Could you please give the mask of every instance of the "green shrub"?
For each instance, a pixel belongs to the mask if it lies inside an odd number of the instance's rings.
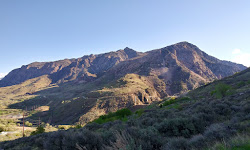
[[[92,122],[94,122],[100,124],[102,124],[108,122],[117,120],[121,120],[126,122],[127,120],[127,116],[133,115],[132,114],[132,113],[129,109],[125,108],[126,109],[122,109],[112,113],[113,112],[109,112],[107,115],[103,115],[101,116],[97,119]]]
[[[82,126],[79,124],[74,127],[77,129],[79,129],[83,127],[84,126]]]
[[[242,81],[238,83],[237,86],[240,87],[247,85],[246,84],[246,82]]]
[[[167,106],[176,102],[175,97],[174,99],[170,98],[172,99],[166,101],[161,105],[166,106]]]
[[[231,95],[232,93],[232,87],[229,85],[223,83],[219,83],[221,84],[218,84],[215,86],[215,90],[211,92],[211,95],[214,95],[214,93],[217,98],[222,98],[226,96],[227,95]]]
[[[178,110],[182,110],[182,105],[178,104],[174,104],[168,107],[169,109],[173,108]]]
[[[127,116],[132,115],[132,113],[129,109],[125,108],[126,109],[117,110],[119,111],[115,112],[115,115],[118,116],[123,117]]]
[[[144,110],[142,109],[140,109],[136,111],[135,114],[136,114],[140,117],[144,112]]]
[[[182,97],[177,99],[179,100],[177,101],[190,101],[192,99],[188,97]]]
[[[36,131],[31,132],[31,135],[35,135],[40,134],[45,132],[45,130],[42,126],[38,126],[36,130]]]
[[[28,121],[26,121],[25,124],[26,126],[31,127],[33,124]]]

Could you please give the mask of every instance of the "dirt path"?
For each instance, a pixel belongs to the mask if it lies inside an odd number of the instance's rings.
[[[36,128],[34,127],[25,127],[24,126],[24,130],[36,130]],[[17,130],[21,130],[22,132],[23,128],[23,127],[16,127]]]
[[[24,116],[21,114],[7,114],[9,115],[4,115],[0,116],[0,119],[20,119]]]

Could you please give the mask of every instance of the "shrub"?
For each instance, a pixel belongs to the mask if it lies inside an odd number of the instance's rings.
[[[167,136],[180,136],[189,137],[197,132],[193,123],[192,120],[184,118],[173,118],[175,119],[171,119],[165,120],[157,126],[156,127],[160,133],[161,133]]]
[[[185,150],[190,149],[188,143],[187,139],[186,139],[182,137],[179,137],[177,138],[170,139],[170,140],[166,145],[165,144],[163,149],[166,150]]]
[[[2,126],[0,126],[0,132],[4,131],[4,127]]]
[[[233,150],[249,150],[250,148],[250,137],[247,135],[238,135],[234,137],[229,140],[218,143],[217,143],[210,149],[230,150],[228,149]]]
[[[175,98],[171,98],[171,99],[166,101],[161,105],[166,106],[167,106],[176,102]]]
[[[99,124],[95,122],[91,122],[93,123],[89,123],[86,125],[85,126],[86,129],[94,131],[100,128],[101,128],[102,125]]]
[[[31,127],[33,124],[28,121],[26,121],[25,124],[26,126]]]
[[[45,132],[45,130],[42,126],[38,126],[36,130],[36,131],[31,132],[31,135],[35,135],[40,134]]]
[[[133,150],[135,149],[142,150],[141,146],[137,146],[135,141],[137,141],[131,137],[131,135],[124,131],[120,133],[120,132],[117,131],[113,134],[115,134],[116,141],[114,142],[111,141],[110,144],[112,146],[104,146],[104,149],[109,150],[120,149]]]
[[[122,109],[117,111],[113,113],[111,112],[106,115],[103,115],[101,116],[97,119],[92,122],[94,122],[100,124],[102,124],[110,121],[121,120],[126,122],[127,120],[127,116],[133,115],[132,114],[132,113],[129,109],[125,108],[126,109]]]
[[[215,141],[225,138],[225,139],[229,137],[230,137],[231,133],[226,126],[222,123],[215,123],[217,124],[213,124],[208,127],[204,133],[204,135],[206,138],[207,139],[211,141]]]
[[[135,114],[136,114],[140,117],[144,112],[144,110],[142,109],[140,109],[136,111]]]
[[[217,98],[222,98],[226,96],[227,95],[233,94],[232,93],[232,87],[231,86],[226,84],[220,83],[221,84],[217,84],[215,87],[215,90],[211,92],[211,95],[217,94],[216,95]]]
[[[132,115],[132,113],[129,109],[125,108],[126,109],[117,110],[119,111],[115,112],[115,115],[118,116],[123,117],[127,116]]]
[[[246,82],[242,81],[238,83],[237,86],[240,87],[247,85],[246,84]]]
[[[77,129],[79,129],[83,127],[84,126],[82,126],[79,124],[78,124],[74,127]]]
[[[203,135],[196,135],[194,136],[190,139],[188,143],[190,144],[187,144],[193,147],[191,148],[202,149],[205,145],[205,139]]]
[[[177,101],[190,101],[192,99],[188,97],[182,97],[177,99],[179,100]]]
[[[100,135],[90,131],[83,128],[80,129],[71,129],[66,131],[62,130],[61,130],[57,132],[52,132],[44,141],[43,146],[44,144],[43,149],[66,149],[85,149],[92,150],[101,149],[103,142],[100,136]]]

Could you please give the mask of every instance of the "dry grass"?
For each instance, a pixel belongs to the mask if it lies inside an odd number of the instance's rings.
[[[46,74],[43,76],[39,77],[28,80],[20,84],[6,87],[1,87],[0,90],[0,109],[6,108],[9,105],[14,103],[21,102],[35,97],[38,96],[33,94],[36,92],[42,90],[46,88],[50,85],[51,81]]]

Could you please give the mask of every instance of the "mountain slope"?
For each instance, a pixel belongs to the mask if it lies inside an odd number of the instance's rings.
[[[157,150],[172,149],[170,150],[192,149],[196,150],[205,149],[249,149],[250,129],[250,67],[248,69],[223,79],[215,81],[189,92],[186,97],[168,98],[160,102],[156,102],[145,108],[125,117],[112,122],[102,123],[90,123],[84,127],[79,129],[72,129],[65,131],[60,131],[51,133],[47,133],[20,139],[8,142],[2,142],[0,147],[6,149],[54,149],[96,149],[100,150],[107,149],[138,149],[149,150],[153,149]],[[98,119],[101,120],[107,118],[107,116],[103,116]],[[111,113],[109,116],[115,115]]]
[[[50,77],[53,81],[53,83],[59,83],[78,79],[79,80],[84,80],[88,81],[99,76],[119,62],[135,57],[141,53],[139,53],[127,48],[123,50],[97,55],[84,56],[80,58],[76,59],[69,59],[61,60],[53,62],[35,62],[21,67],[12,71],[5,77],[0,81],[0,86],[4,87],[5,86],[9,86],[13,85],[18,84],[26,80],[44,75],[50,75]]]
[[[8,74],[5,78],[0,81],[0,91],[2,91],[0,99],[4,103],[3,107],[22,109],[29,108],[36,106],[48,106],[51,108],[46,112],[39,112],[33,115],[30,119],[36,119],[41,116],[42,121],[54,124],[70,124],[78,122],[85,124],[106,113],[127,107],[132,108],[138,105],[147,105],[155,101],[158,101],[168,96],[182,94],[214,80],[228,76],[245,69],[243,65],[233,63],[219,60],[203,52],[196,46],[187,42],[182,42],[173,45],[143,53],[137,52],[129,48],[113,52],[103,54],[86,56],[76,59],[67,59],[54,62],[33,63],[14,70]],[[46,77],[47,84],[37,88],[30,92],[32,86],[23,83],[30,82],[37,81],[37,84],[41,84],[37,78]],[[15,88],[28,90],[21,95],[15,92]],[[13,93],[10,98],[9,93]]]

